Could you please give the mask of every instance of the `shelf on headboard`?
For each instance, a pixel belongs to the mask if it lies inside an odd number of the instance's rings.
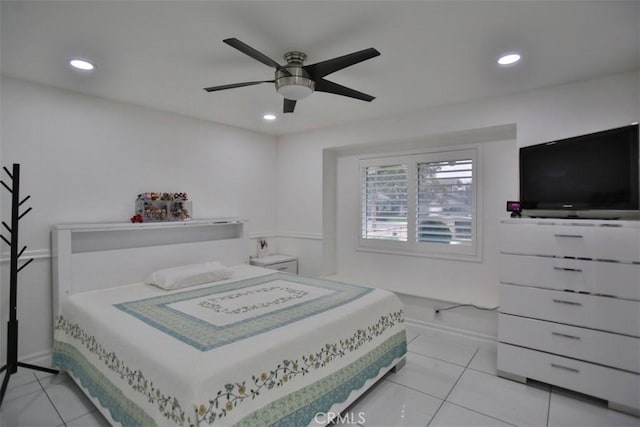
[[[242,224],[244,221],[238,218],[212,218],[210,219],[202,219],[183,221],[152,222],[144,223],[129,223],[125,222],[103,223],[87,223],[59,224],[54,226],[53,229],[66,230],[70,230],[74,232],[93,231],[128,230],[140,229],[159,228],[194,227],[202,226]]]
[[[143,281],[149,274],[157,269],[208,261],[219,261],[228,266],[248,263],[249,246],[245,230],[246,221],[236,218],[214,218],[181,222],[65,224],[52,227],[52,257],[53,313],[57,315],[60,307],[69,296],[76,293],[108,288]]]
[[[236,218],[216,218],[174,222],[134,223],[107,223],[61,224],[53,227],[57,233],[68,232],[71,246],[70,253],[94,252],[98,251],[186,243],[204,241],[233,239],[242,237],[243,229],[243,221]]]

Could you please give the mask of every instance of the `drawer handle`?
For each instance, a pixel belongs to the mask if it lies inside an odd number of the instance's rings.
[[[554,234],[555,237],[570,238],[583,238],[583,236],[582,235],[572,234]]]
[[[552,363],[551,362],[551,367],[557,368],[576,373],[580,373],[579,369],[568,367],[565,366]]]
[[[562,271],[577,272],[581,272],[584,270],[576,268],[572,268],[560,267],[554,266],[553,269],[556,270]]]
[[[580,338],[582,337],[570,335],[557,332],[552,332],[552,335],[556,336],[571,339],[578,340],[582,339]]]
[[[289,268],[287,267],[278,267],[277,270],[281,271],[285,271]]]
[[[557,299],[553,299],[553,302],[563,304],[577,306],[582,306],[582,303],[571,301],[561,300]]]

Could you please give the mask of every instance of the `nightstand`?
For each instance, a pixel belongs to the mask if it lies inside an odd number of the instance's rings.
[[[298,273],[298,262],[296,257],[287,255],[270,255],[265,257],[259,258],[252,258],[249,264],[269,269],[296,274]]]

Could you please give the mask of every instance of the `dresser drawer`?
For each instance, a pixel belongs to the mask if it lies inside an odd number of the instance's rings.
[[[540,255],[634,262],[640,262],[640,232],[638,228],[617,226],[613,221],[610,226],[594,225],[553,225],[545,223],[518,223],[507,222],[501,224],[501,249],[503,253],[534,255]]]
[[[499,314],[499,341],[504,343],[533,348],[543,351],[582,360],[611,366],[617,368],[640,373],[640,339],[632,337],[554,323],[503,314]]]
[[[500,312],[525,317],[534,318],[628,335],[636,337],[640,336],[640,302],[636,301],[559,291],[520,286],[500,284]]]
[[[560,290],[568,290],[613,296],[621,298],[640,300],[640,264],[604,262],[573,259],[502,254],[501,259],[501,282]]]
[[[601,398],[617,404],[637,409],[639,405],[640,393],[640,376],[636,374],[536,351],[506,344],[498,343],[498,371],[509,373],[548,383]]]

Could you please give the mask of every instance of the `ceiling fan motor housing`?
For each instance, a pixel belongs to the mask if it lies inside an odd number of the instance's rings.
[[[287,63],[283,68],[291,75],[288,75],[280,69],[275,72],[275,83],[277,92],[281,94],[285,99],[296,100],[302,99],[310,95],[315,90],[315,82],[311,80],[309,75],[302,65],[306,58],[306,54],[294,51],[295,52],[288,52],[283,56]]]

